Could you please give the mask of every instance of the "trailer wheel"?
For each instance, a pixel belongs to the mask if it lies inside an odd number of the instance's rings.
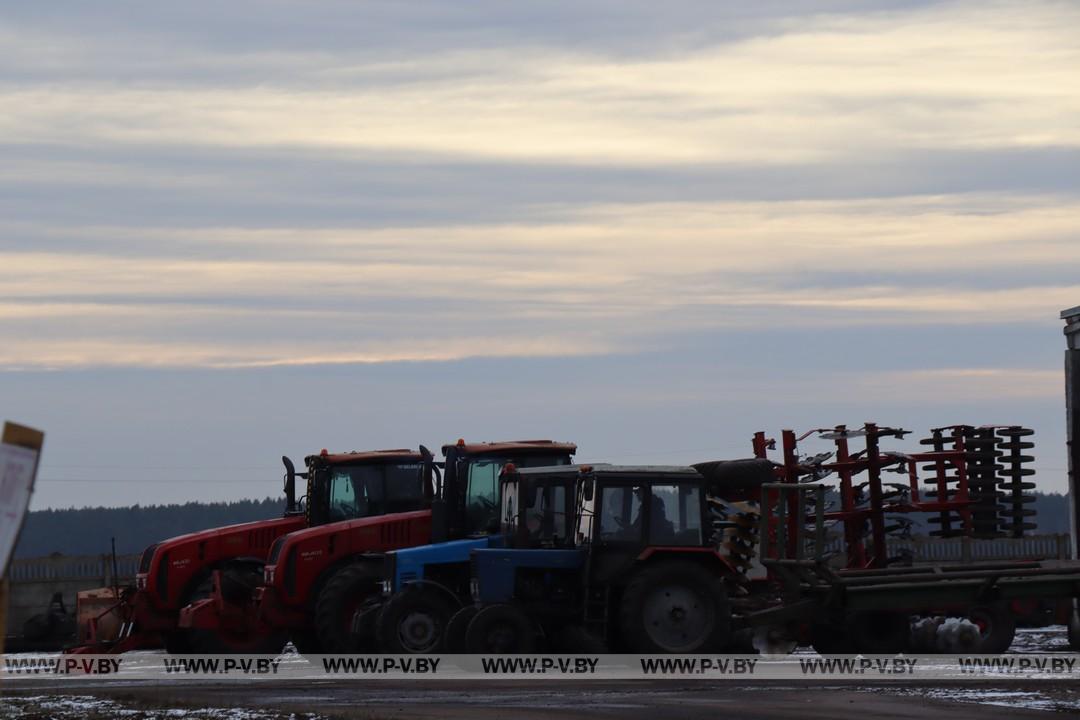
[[[456,608],[451,604],[446,596],[437,590],[420,586],[410,585],[391,597],[382,608],[377,620],[376,636],[380,652],[395,654],[423,654],[439,652],[444,649],[447,625]]]
[[[1006,652],[1012,644],[1016,628],[1016,620],[1006,603],[998,603],[991,605],[979,606],[969,609],[966,615],[969,620],[979,627],[981,637],[978,652],[982,654],[998,654]]]
[[[472,604],[461,608],[450,617],[445,629],[443,646],[444,652],[453,653],[466,653],[466,634],[469,624],[477,613],[477,608]]]
[[[620,616],[620,626],[629,649],[634,652],[657,653],[690,653],[717,652],[732,641],[730,610],[724,584],[720,575],[691,562],[671,561],[645,567],[633,577],[623,593]]]
[[[607,645],[601,638],[579,625],[570,625],[562,628],[553,635],[551,642],[551,648],[554,652],[568,654],[602,655],[608,653]]]
[[[910,618],[907,614],[891,611],[866,611],[856,613],[848,623],[847,636],[851,641],[855,652],[867,654],[893,654],[905,652],[909,649],[911,635]]]
[[[373,639],[358,637],[352,633],[353,615],[368,600],[378,596],[381,573],[367,564],[353,564],[338,570],[326,584],[318,596],[314,613],[315,628],[322,652],[330,654],[347,654],[361,652]]]
[[[527,654],[535,651],[536,639],[536,629],[529,617],[515,605],[507,604],[496,604],[479,609],[466,630],[466,648],[469,653],[486,654]]]

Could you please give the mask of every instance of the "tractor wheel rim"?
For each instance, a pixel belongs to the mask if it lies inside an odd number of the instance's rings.
[[[500,653],[506,653],[515,652],[518,648],[520,644],[517,629],[508,623],[498,623],[491,628],[486,634],[487,645],[493,652]]]
[[[675,652],[691,649],[711,634],[716,621],[714,608],[698,593],[685,585],[670,585],[657,588],[646,598],[643,609],[643,618],[646,631],[651,640],[665,650]]]
[[[411,612],[403,619],[399,627],[399,636],[404,647],[414,651],[426,651],[433,647],[437,638],[436,625],[434,618],[427,612]]]

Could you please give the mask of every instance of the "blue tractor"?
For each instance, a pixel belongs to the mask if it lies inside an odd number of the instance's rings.
[[[732,643],[731,598],[747,584],[745,569],[725,550],[728,531],[736,524],[713,510],[727,490],[761,485],[774,477],[773,464],[766,460],[739,460],[694,467],[643,467],[604,465],[557,468],[520,469],[504,478],[504,488],[514,481],[520,487],[572,481],[575,485],[574,530],[564,545],[483,547],[472,548],[471,608],[463,635],[465,651],[480,653],[525,653],[537,651],[546,641],[548,648],[566,652],[604,652],[603,648],[636,653],[717,653]],[[506,537],[519,537],[532,521],[524,494],[504,491],[501,514]]]
[[[446,473],[449,478],[458,470],[459,458],[469,460],[461,471],[468,476],[447,486],[462,488],[462,493],[444,496],[448,521],[444,532],[433,531],[433,539],[449,537],[461,538],[387,553],[384,561],[383,602],[375,618],[375,631],[378,647],[385,652],[400,654],[440,652],[446,650],[445,638],[452,616],[469,602],[470,554],[473,549],[495,547],[518,540],[504,536],[505,524],[501,519],[500,507],[507,493],[514,494],[518,483],[512,482],[508,491],[501,473],[504,467],[523,468],[542,466],[570,468],[570,457],[577,448],[570,444],[517,442],[507,443],[445,446]],[[543,517],[541,529],[547,543],[565,543],[574,502],[573,489],[549,484],[529,501],[540,505],[534,511]],[[364,616],[354,618],[354,630],[359,630],[367,620]],[[456,525],[455,519],[467,519],[468,532]],[[454,627],[461,626],[462,616]]]

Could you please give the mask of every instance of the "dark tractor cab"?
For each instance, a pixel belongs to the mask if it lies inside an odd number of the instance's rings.
[[[715,488],[693,467],[672,467],[595,465],[564,469],[519,469],[519,483],[535,484],[569,470],[578,474],[575,497],[573,542],[561,546],[479,549],[473,550],[473,597],[478,609],[465,631],[465,645],[469,652],[532,652],[542,645],[561,652],[602,652],[604,647],[639,653],[694,653],[719,651],[730,643],[732,625],[727,588],[740,572],[720,551],[716,526],[707,504]],[[521,524],[523,507],[514,513]]]
[[[569,468],[576,445],[546,441],[527,441],[467,444],[461,441],[443,448],[446,458],[443,496],[446,532],[440,534],[434,521],[431,545],[399,549],[385,555],[382,605],[375,619],[375,634],[380,650],[397,654],[438,652],[459,646],[457,639],[468,619],[455,614],[469,604],[470,556],[471,550],[532,542],[536,545],[566,543],[573,527],[574,489],[577,471],[563,471],[565,486],[552,481],[539,488],[518,486],[517,467],[544,467]],[[361,633],[370,615],[356,617],[353,631]]]
[[[406,449],[336,454],[323,453],[305,458],[308,471],[307,509],[309,525],[314,526],[354,519],[418,510],[429,506],[434,495],[434,475],[438,471],[422,452]]]
[[[561,466],[569,466],[577,449],[576,444],[542,440],[468,443],[459,439],[456,443],[443,446],[445,474],[444,490],[442,499],[446,507],[446,530],[444,539],[466,537],[477,533],[490,534],[498,531],[499,519],[499,477],[506,465],[511,464],[518,468]]]

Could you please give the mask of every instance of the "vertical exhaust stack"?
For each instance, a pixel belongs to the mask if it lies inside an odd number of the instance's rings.
[[[1077,530],[1080,526],[1080,306],[1061,311],[1061,317],[1065,322],[1064,332],[1067,343],[1065,358],[1066,401],[1067,417],[1067,442],[1069,489],[1070,523],[1072,558],[1080,558],[1080,535]]]

